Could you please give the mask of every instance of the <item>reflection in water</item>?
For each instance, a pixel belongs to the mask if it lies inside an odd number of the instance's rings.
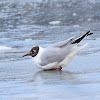
[[[36,72],[33,76],[32,78],[31,76],[32,79],[28,81],[30,83],[34,85],[32,86],[35,86],[36,91],[34,91],[38,93],[38,97],[36,97],[40,100],[41,99],[46,99],[46,98],[48,99],[53,98],[57,98],[68,97],[68,94],[72,94],[74,92],[69,92],[70,91],[69,87],[71,87],[71,86],[70,82],[73,81],[74,81],[75,77],[76,76],[72,75],[74,74],[68,71],[40,71]],[[76,95],[77,95],[77,93],[73,94]],[[67,88],[62,87],[64,86]],[[68,91],[67,93],[66,90]],[[66,93],[66,96],[65,94]]]
[[[98,91],[100,91],[99,89],[92,87],[91,83],[92,84],[93,84],[95,79],[95,83],[99,82],[99,78],[98,74],[92,73],[83,73],[85,74],[79,73],[75,73],[67,71],[39,71],[35,73],[28,82],[32,84],[35,88],[36,95],[38,95],[38,97],[37,97],[39,100],[44,99],[49,99],[56,98],[54,99],[61,98],[59,99],[66,98],[81,98],[78,100],[83,100],[81,99],[85,97],[86,96],[92,96],[95,91],[91,91],[93,88],[93,90],[96,89]],[[32,89],[34,95],[34,88],[33,90]],[[89,93],[91,94],[92,92],[92,95],[89,95]]]
[[[94,83],[95,80],[95,83],[98,83],[100,79],[99,74],[100,73],[81,73],[81,72],[79,73],[62,70],[63,71],[39,71],[35,72],[31,70],[30,71],[30,67],[26,70],[25,66],[22,70],[20,68],[18,72],[19,73],[15,73],[16,71],[18,69],[14,68],[15,72],[12,72],[12,74],[10,69],[10,71],[6,76],[4,75],[3,74],[3,78],[0,83],[5,85],[1,85],[2,89],[4,89],[0,91],[2,91],[3,98],[8,98],[7,96],[9,95],[9,100],[12,97],[20,99],[25,98],[36,99],[40,100],[50,99],[52,100],[53,98],[57,99],[58,98],[79,98],[80,96],[84,97],[84,95],[89,95],[89,93],[93,95],[93,93],[95,93],[94,89],[92,86]],[[99,92],[99,90],[100,89],[96,88],[95,89]],[[21,71],[24,69],[25,72]],[[9,92],[5,92],[8,91],[9,89]],[[83,100],[81,99],[80,99],[78,100]],[[93,89],[92,91],[90,90]],[[13,71],[13,69],[11,70]],[[9,74],[10,73],[10,76]],[[100,88],[100,85],[99,86]]]
[[[68,71],[39,71],[35,73],[31,80],[28,81],[31,82],[36,82],[37,85],[47,85],[52,84],[52,83],[56,85],[57,84],[62,84],[60,83],[65,84],[66,83],[70,84],[70,81],[73,81],[76,77],[73,75],[74,74]]]

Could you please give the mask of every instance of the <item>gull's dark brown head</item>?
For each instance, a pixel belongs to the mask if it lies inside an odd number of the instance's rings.
[[[30,56],[34,57],[38,54],[39,50],[39,46],[35,46],[37,47],[33,47],[30,51],[30,52],[24,55],[23,57],[26,56]]]

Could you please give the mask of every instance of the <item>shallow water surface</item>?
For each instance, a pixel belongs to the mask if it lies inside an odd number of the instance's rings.
[[[0,3],[0,100],[33,100],[37,99],[38,100],[99,100],[100,98],[100,54],[100,11],[99,13],[100,6],[100,2],[96,0],[89,0],[85,1],[77,0],[73,1],[67,0],[53,0],[23,0],[1,0]],[[83,34],[89,30],[95,34],[85,38],[79,45],[80,46],[86,43],[90,43],[87,47],[80,51],[73,61],[66,67],[61,71],[44,71],[40,69],[36,68],[31,59],[31,57],[27,57],[23,58],[22,56],[26,53],[34,46],[39,45],[45,47],[50,45],[55,42],[65,40],[72,36],[79,36]]]

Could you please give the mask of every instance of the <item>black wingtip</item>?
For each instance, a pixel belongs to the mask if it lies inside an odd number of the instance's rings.
[[[94,33],[90,33],[90,31],[87,31],[85,35],[88,36],[88,35],[92,35]]]
[[[87,36],[90,35],[94,34],[92,33],[88,33]]]
[[[90,31],[87,31],[86,34],[90,33]]]
[[[73,41],[72,44],[78,43],[85,37],[89,35],[90,35],[94,34],[89,32],[91,31],[87,31],[84,35]]]

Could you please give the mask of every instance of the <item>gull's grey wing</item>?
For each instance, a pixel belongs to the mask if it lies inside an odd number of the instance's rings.
[[[74,37],[72,37],[66,40],[55,43],[50,46],[51,47],[63,47],[64,46],[72,43],[74,39]]]
[[[90,31],[87,32],[87,33],[77,39],[76,38],[75,41],[73,37],[68,39],[67,40],[55,43],[52,45],[44,49],[46,50],[44,52],[41,56],[41,61],[40,65],[43,66],[47,65],[48,64],[57,62],[58,63],[62,62],[66,57],[66,56],[74,50],[75,50],[75,48],[80,41],[86,36],[93,34],[94,33],[89,33]],[[83,45],[82,49],[84,47]],[[80,47],[79,49],[81,49]]]
[[[57,46],[55,47],[53,46],[52,48],[51,46],[47,48],[45,48],[45,50],[43,54],[41,56],[41,61],[40,65],[43,66],[47,65],[48,64],[56,62],[59,63],[64,60],[67,55],[72,51],[75,46],[74,44],[70,44],[70,45],[65,46],[62,48],[58,46],[57,48]]]

